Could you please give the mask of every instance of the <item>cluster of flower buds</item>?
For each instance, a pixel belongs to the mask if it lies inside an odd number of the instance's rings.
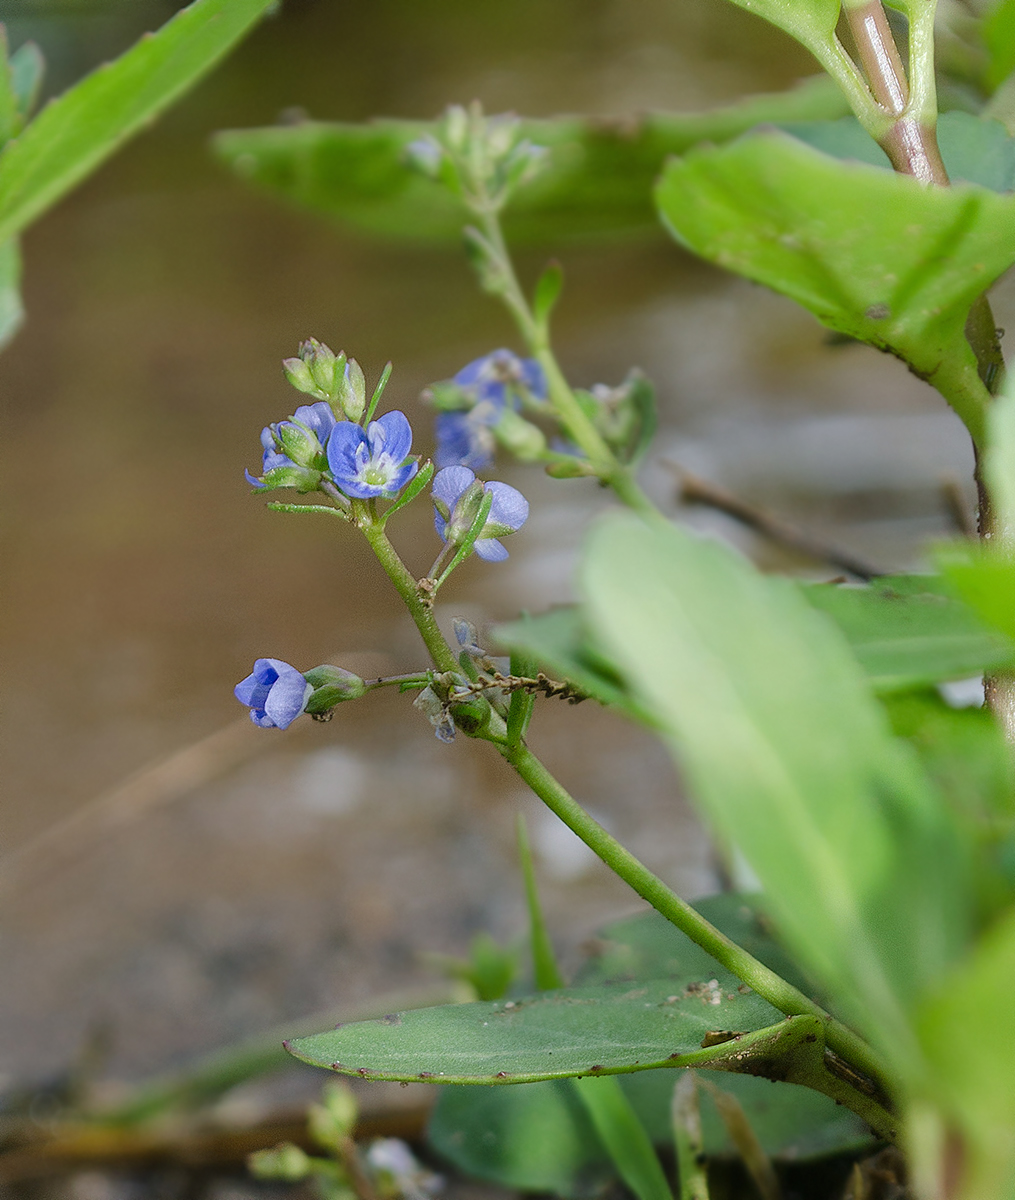
[[[412,432],[407,417],[397,409],[362,427],[361,422],[367,409],[365,379],[359,364],[342,353],[337,355],[314,338],[302,342],[298,356],[284,361],[285,374],[296,389],[315,398],[312,404],[299,406],[291,418],[265,427],[261,435],[263,454],[261,477],[245,474],[251,485],[268,491],[289,486],[305,494],[330,485],[332,497],[347,505],[349,498],[394,498],[418,472],[418,462],[411,456]],[[382,379],[369,408],[375,407],[386,378]]]
[[[548,162],[548,150],[524,137],[519,119],[510,113],[487,117],[477,102],[467,108],[451,105],[433,131],[411,143],[407,149],[409,160],[427,175],[439,180],[468,202],[480,199],[496,208],[501,207],[516,189],[536,176]]]

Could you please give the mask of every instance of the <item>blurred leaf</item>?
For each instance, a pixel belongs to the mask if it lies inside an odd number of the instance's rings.
[[[14,237],[0,245],[0,351],[4,348],[16,334],[22,323],[24,316],[20,287],[21,269],[21,258],[18,238]]]
[[[991,90],[996,89],[1015,69],[1015,0],[1000,0],[983,21],[982,36],[989,55],[989,62],[985,75],[985,82]]]
[[[609,1154],[623,1182],[639,1200],[673,1200],[672,1193],[652,1144],[636,1112],[617,1079],[612,1077],[598,1078],[587,1077],[570,1081],[586,1109],[599,1139]]]
[[[19,118],[17,133],[31,115],[37,102],[45,71],[45,60],[39,47],[34,42],[26,42],[9,58],[10,76]]]
[[[812,606],[830,616],[845,636],[873,686],[884,693],[950,680],[967,678],[983,671],[1015,665],[1015,644],[986,625],[973,609],[954,596],[939,577],[915,575],[880,578],[868,586],[804,585],[800,591]]]
[[[972,301],[1015,261],[1015,198],[968,185],[950,188],[928,187],[911,178],[829,158],[779,132],[750,135],[724,147],[698,149],[668,164],[655,194],[663,216],[677,240],[707,259],[795,299],[834,330],[898,355],[947,398],[980,444],[989,400],[963,329]]]
[[[566,1080],[558,1080],[515,1087],[472,1089],[443,1087],[429,1122],[428,1141],[436,1151],[465,1173],[512,1188],[553,1193],[570,1199],[597,1195],[613,1173],[589,1119]],[[861,1150],[876,1141],[862,1120],[849,1110],[809,1088],[745,1075],[705,1072],[740,1101],[767,1154],[792,1163]],[[661,1069],[616,1077],[656,1146],[666,1146],[669,1139],[669,1109],[676,1073]],[[704,1151],[708,1156],[729,1156],[733,1151],[725,1129],[708,1097],[701,1098]]]
[[[1015,1022],[1012,1017],[1015,976],[1015,909],[1010,909],[978,942],[968,959],[957,968],[936,997],[923,1005],[917,1029],[930,1069],[923,1098],[946,1117],[953,1133],[961,1135],[953,1156],[965,1175],[962,1197],[1010,1197],[1015,1183],[1015,1090],[1011,1084],[1015,1070]]]
[[[789,1021],[754,993],[741,994],[735,978],[714,965],[709,976],[715,983],[685,975],[645,983],[563,989],[517,1000],[453,1005],[398,1013],[374,1021],[354,1023],[287,1043],[287,1050],[302,1061],[364,1078],[445,1083],[510,1083],[647,1069],[653,1066],[714,1065],[737,1056],[744,1063],[754,1054],[771,1057],[781,1042],[794,1043],[789,1026],[804,1019]],[[706,1033],[720,1028],[748,1032],[737,1042],[701,1048]]]
[[[790,582],[762,576],[732,551],[672,527],[619,514],[599,524],[588,545],[581,577],[589,626],[663,725],[694,794],[723,837],[741,849],[765,888],[766,904],[787,944],[843,1006],[845,1013],[903,1073],[919,1070],[906,1010],[920,993],[937,982],[965,945],[970,917],[963,847],[953,823],[907,747],[893,738],[845,642],[828,620],[814,611]]]
[[[977,612],[979,616],[1010,638],[1015,638],[1015,561],[1000,553],[995,553],[992,546],[966,542],[941,545],[935,551],[935,563],[967,604]]]
[[[0,154],[0,241],[5,241],[26,227],[131,136],[207,72],[256,21],[273,0],[195,0],[155,33],[144,37],[116,61],[99,68],[47,106]]]
[[[535,986],[541,991],[563,988],[565,982],[560,972],[540,901],[531,851],[524,816],[519,813],[516,828],[518,849],[524,882],[529,919],[530,947],[533,964]]]
[[[0,148],[16,133],[19,117],[17,96],[13,84],[13,77],[8,58],[8,40],[5,26],[0,23]]]
[[[994,527],[991,538],[993,542],[1002,541],[1015,548],[1015,372],[1009,372],[999,395],[991,407],[988,424],[988,445],[983,464],[984,481],[988,489]]]
[[[761,123],[839,116],[848,108],[832,82],[820,75],[785,93],[752,97],[725,108],[697,114],[652,113],[635,120],[565,117],[523,121],[521,136],[550,149],[550,163],[537,178],[520,189],[505,216],[506,227],[513,240],[554,241],[566,237],[642,232],[657,228],[650,190],[666,157],[702,141],[723,142]],[[407,165],[406,146],[437,127],[435,123],[378,119],[365,125],[307,122],[296,125],[220,132],[213,143],[218,156],[242,177],[293,202],[381,236],[457,241],[466,217],[460,203],[441,186]]]
[[[590,956],[578,972],[575,982],[582,985],[613,983],[624,980],[686,976],[702,977],[715,971],[717,965],[709,954],[677,929],[659,913],[650,910],[605,926],[593,942]],[[760,896],[728,892],[700,898],[694,902],[695,909],[725,935],[784,978],[810,995],[815,994],[815,986],[772,935],[769,922],[763,915]]]
[[[939,147],[952,183],[969,182],[1001,193],[1015,190],[1015,141],[999,121],[989,120],[961,111],[954,110],[940,115],[937,127]],[[783,131],[828,155],[840,159],[857,161],[892,170],[889,158],[854,116],[846,116],[835,120],[783,123],[779,126]]]
[[[990,711],[984,707],[957,709],[950,708],[936,692],[911,692],[888,698],[886,706],[894,731],[914,744],[928,773],[939,785],[940,791],[959,812],[978,822],[989,822],[998,817],[1010,819],[1015,815],[1015,753]]]

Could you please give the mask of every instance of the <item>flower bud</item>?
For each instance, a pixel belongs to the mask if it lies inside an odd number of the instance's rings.
[[[366,389],[364,373],[355,359],[344,360],[343,356],[343,370],[336,386],[335,400],[341,411],[349,421],[358,422],[364,413],[366,406]]]
[[[289,421],[278,423],[274,428],[275,437],[283,452],[296,466],[305,468],[312,467],[322,453],[322,448],[317,437],[299,424]]]
[[[291,385],[299,391],[312,395],[319,399],[323,398],[319,393],[308,366],[300,357],[294,357],[283,360],[283,371]]]
[[[494,432],[499,442],[522,462],[534,462],[541,459],[547,447],[546,437],[538,427],[525,419],[512,409],[505,407],[494,427]]]
[[[469,532],[479,513],[484,497],[484,484],[479,479],[474,479],[459,496],[449,517],[445,532],[446,541],[456,545],[462,542]]]
[[[308,367],[311,378],[321,394],[321,398],[333,401],[336,397],[345,362],[345,354],[335,355],[327,345],[310,338],[301,343],[298,354]]]
[[[299,1147],[292,1143],[284,1143],[274,1148],[262,1150],[249,1155],[247,1162],[249,1169],[254,1176],[261,1179],[278,1179],[292,1181],[304,1180],[312,1171],[312,1162],[308,1155]]]
[[[360,677],[342,668],[328,664],[324,664],[305,672],[304,676],[314,689],[307,702],[305,710],[311,716],[319,715],[331,709],[341,702],[360,698],[366,691],[366,685]]]
[[[346,1139],[351,1136],[358,1116],[358,1106],[351,1089],[346,1084],[330,1084],[325,1087],[321,1104],[312,1104],[308,1111],[308,1123],[311,1135],[318,1144],[333,1151],[338,1149]]]

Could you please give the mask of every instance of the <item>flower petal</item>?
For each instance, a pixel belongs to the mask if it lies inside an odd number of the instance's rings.
[[[279,677],[272,686],[264,705],[264,710],[266,714],[278,728],[285,729],[301,714],[313,689],[300,672],[286,664],[280,664],[287,669],[279,673]]]
[[[492,539],[478,539],[474,545],[474,550],[478,557],[488,562],[502,561],[509,557],[509,553],[499,541]]]
[[[492,481],[485,485],[485,490],[493,495],[488,521],[508,528],[513,531],[521,527],[529,516],[529,505],[527,499],[516,489],[502,482]]]
[[[401,463],[410,453],[412,441],[412,431],[410,423],[404,413],[398,410],[394,410],[385,414],[376,421],[371,423],[367,434],[371,450],[374,456],[382,449],[396,462]]]
[[[360,446],[366,442],[366,435],[360,426],[350,421],[337,422],[329,435],[326,448],[329,465],[336,483],[340,485],[345,481],[355,477],[357,472],[356,453]]]
[[[475,479],[475,473],[467,467],[459,465],[452,465],[439,470],[434,477],[431,489],[434,498],[441,501],[450,512],[461,495],[472,483]]]

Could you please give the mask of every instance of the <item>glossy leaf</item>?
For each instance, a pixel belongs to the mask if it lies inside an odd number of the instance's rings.
[[[795,299],[831,329],[898,355],[945,396],[981,444],[989,400],[963,329],[972,301],[1015,261],[1015,198],[968,185],[945,188],[925,186],[911,178],[859,164],[836,161],[778,132],[748,136],[727,146],[695,150],[668,165],[656,192],[660,212],[677,240],[705,258]]]
[[[195,0],[152,35],[146,35],[115,62],[102,66],[47,106],[0,154],[0,243],[26,227],[132,135],[208,71],[255,22],[274,0]]]
[[[768,904],[787,944],[901,1072],[919,1068],[906,1011],[921,992],[936,983],[965,944],[970,916],[963,855],[953,824],[908,749],[893,738],[843,638],[787,581],[764,577],[731,551],[670,526],[618,515],[598,525],[589,543],[582,574],[586,620],[647,707],[656,711],[696,799],[724,838],[741,849],[764,886]]]
[[[568,237],[655,230],[657,223],[650,199],[651,188],[665,158],[702,141],[723,142],[761,123],[841,116],[848,108],[833,83],[823,77],[815,77],[792,91],[747,99],[726,108],[698,114],[653,113],[637,119],[612,122],[567,116],[522,122],[521,136],[550,149],[550,163],[540,175],[517,192],[506,214],[506,227],[514,240],[545,241]],[[436,123],[378,120],[365,125],[312,122],[282,127],[224,131],[215,138],[216,153],[243,178],[300,205],[381,236],[459,241],[465,210],[443,187],[409,167],[405,156],[407,144],[436,129]]]
[[[1015,643],[986,625],[974,610],[957,598],[939,577],[927,576],[884,577],[867,586],[807,585],[800,589],[809,603],[836,622],[873,686],[884,693],[973,676],[983,671],[1015,666]]]

